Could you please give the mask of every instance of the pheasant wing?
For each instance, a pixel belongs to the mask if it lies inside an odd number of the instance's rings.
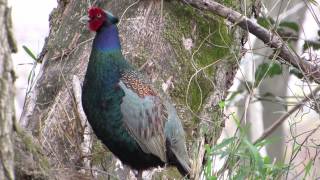
[[[165,107],[160,98],[157,94],[152,88],[150,84],[146,81],[138,74],[134,72],[126,72],[122,74],[119,84],[121,88],[125,93],[125,95],[122,100],[121,107],[121,113],[122,111],[124,125],[135,139],[138,143],[142,150],[146,153],[150,153],[159,157],[163,162],[167,162],[166,153],[165,141],[164,128],[165,122],[168,116]]]

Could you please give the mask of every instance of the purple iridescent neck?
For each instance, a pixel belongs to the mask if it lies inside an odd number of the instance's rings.
[[[118,30],[116,26],[117,25],[111,24],[113,25],[103,25],[99,31],[97,33],[93,42],[93,48],[104,51],[114,51],[121,50],[121,48]]]

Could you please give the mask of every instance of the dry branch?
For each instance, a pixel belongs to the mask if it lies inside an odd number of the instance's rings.
[[[283,115],[276,121],[267,129],[263,132],[263,134],[252,144],[257,144],[259,142],[263,140],[273,133],[277,128],[278,127],[292,114],[297,110],[304,106],[304,104],[315,96],[320,90],[320,86],[319,86],[314,90],[302,100],[295,106],[291,109],[285,114]]]
[[[298,69],[303,73],[305,77],[311,77],[316,83],[320,84],[320,72],[318,64],[313,64],[300,58],[283,40],[279,35],[274,32],[270,31],[255,23],[251,21],[243,15],[231,9],[211,0],[182,0],[184,3],[189,4],[199,9],[203,10],[207,10],[226,19],[232,23],[239,26],[243,29],[251,33],[261,40],[267,45],[272,48],[274,48],[280,52],[279,55],[283,60],[292,65]]]

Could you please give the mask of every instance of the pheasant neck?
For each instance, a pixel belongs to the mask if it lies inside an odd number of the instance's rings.
[[[121,51],[120,39],[119,38],[118,28],[114,25],[113,24],[111,25],[103,25],[101,29],[98,31],[96,35],[93,43],[93,47],[103,51]]]

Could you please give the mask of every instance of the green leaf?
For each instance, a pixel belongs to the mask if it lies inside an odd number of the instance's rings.
[[[267,156],[263,158],[264,164],[270,164],[271,162],[271,160],[269,156]]]
[[[217,177],[215,176],[211,176],[211,178],[210,176],[208,180],[217,180]]]
[[[220,109],[224,109],[225,105],[225,101],[221,100],[218,104],[218,105]]]
[[[308,1],[316,6],[318,6],[319,5],[317,1],[318,0],[308,0]]]
[[[29,48],[24,45],[22,46],[25,51],[31,58],[37,62],[38,60],[36,57]]]
[[[211,149],[210,145],[209,144],[205,144],[205,146],[204,146],[207,153],[210,154],[212,150]]]
[[[305,170],[304,178],[302,179],[306,179],[307,175],[311,174],[310,173],[310,172],[313,162],[312,160],[309,160],[308,164],[306,165]]]
[[[311,47],[315,50],[316,50],[320,49],[320,41],[312,41],[306,40],[303,46],[303,50],[305,51],[305,50],[310,48]]]
[[[33,78],[35,75],[34,71],[31,71],[28,76],[28,79],[27,80],[29,85],[33,80]]]
[[[274,26],[275,21],[270,17],[261,17],[257,18],[257,23],[263,27],[267,29],[269,29],[273,24]]]
[[[235,137],[231,137],[231,138],[224,139],[222,142],[214,146],[211,150],[213,152],[221,149],[228,146],[229,144],[233,143],[236,139]]]
[[[262,97],[277,97],[275,95],[270,92],[265,92],[267,93],[262,94]]]
[[[271,67],[269,69],[268,74],[271,78],[272,77],[275,75],[280,75],[282,72],[282,68],[280,64],[276,63],[271,63]]]
[[[228,97],[227,101],[231,101],[234,100],[237,95],[239,95],[244,91],[242,90],[236,90],[238,91],[234,91],[229,93],[229,97]]]
[[[296,68],[292,67],[291,69],[290,67],[289,73],[294,75],[298,78],[300,79],[304,79],[302,78],[304,77],[302,72]]]
[[[245,143],[249,150],[252,155],[253,155],[255,164],[256,164],[259,172],[263,172],[264,163],[261,156],[260,155],[260,154],[256,147],[246,139],[245,138],[243,142]]]
[[[296,22],[284,21],[285,22],[281,22],[279,25],[280,27],[284,27],[294,30],[295,32],[299,32],[299,26]]]
[[[263,78],[268,77],[272,78],[273,76],[278,75],[282,73],[282,68],[280,64],[276,63],[264,63],[260,65],[259,65],[255,73],[255,87],[261,82]]]
[[[205,167],[205,173],[207,178],[209,178],[211,175],[210,170],[211,172],[212,166],[212,160],[210,159],[209,158]]]
[[[300,150],[302,145],[297,143],[295,143],[293,149],[292,154],[296,153],[298,153],[296,152]]]
[[[278,138],[277,137],[273,137],[271,138],[265,139],[255,144],[255,145],[257,148],[261,148],[267,145],[274,143]]]

